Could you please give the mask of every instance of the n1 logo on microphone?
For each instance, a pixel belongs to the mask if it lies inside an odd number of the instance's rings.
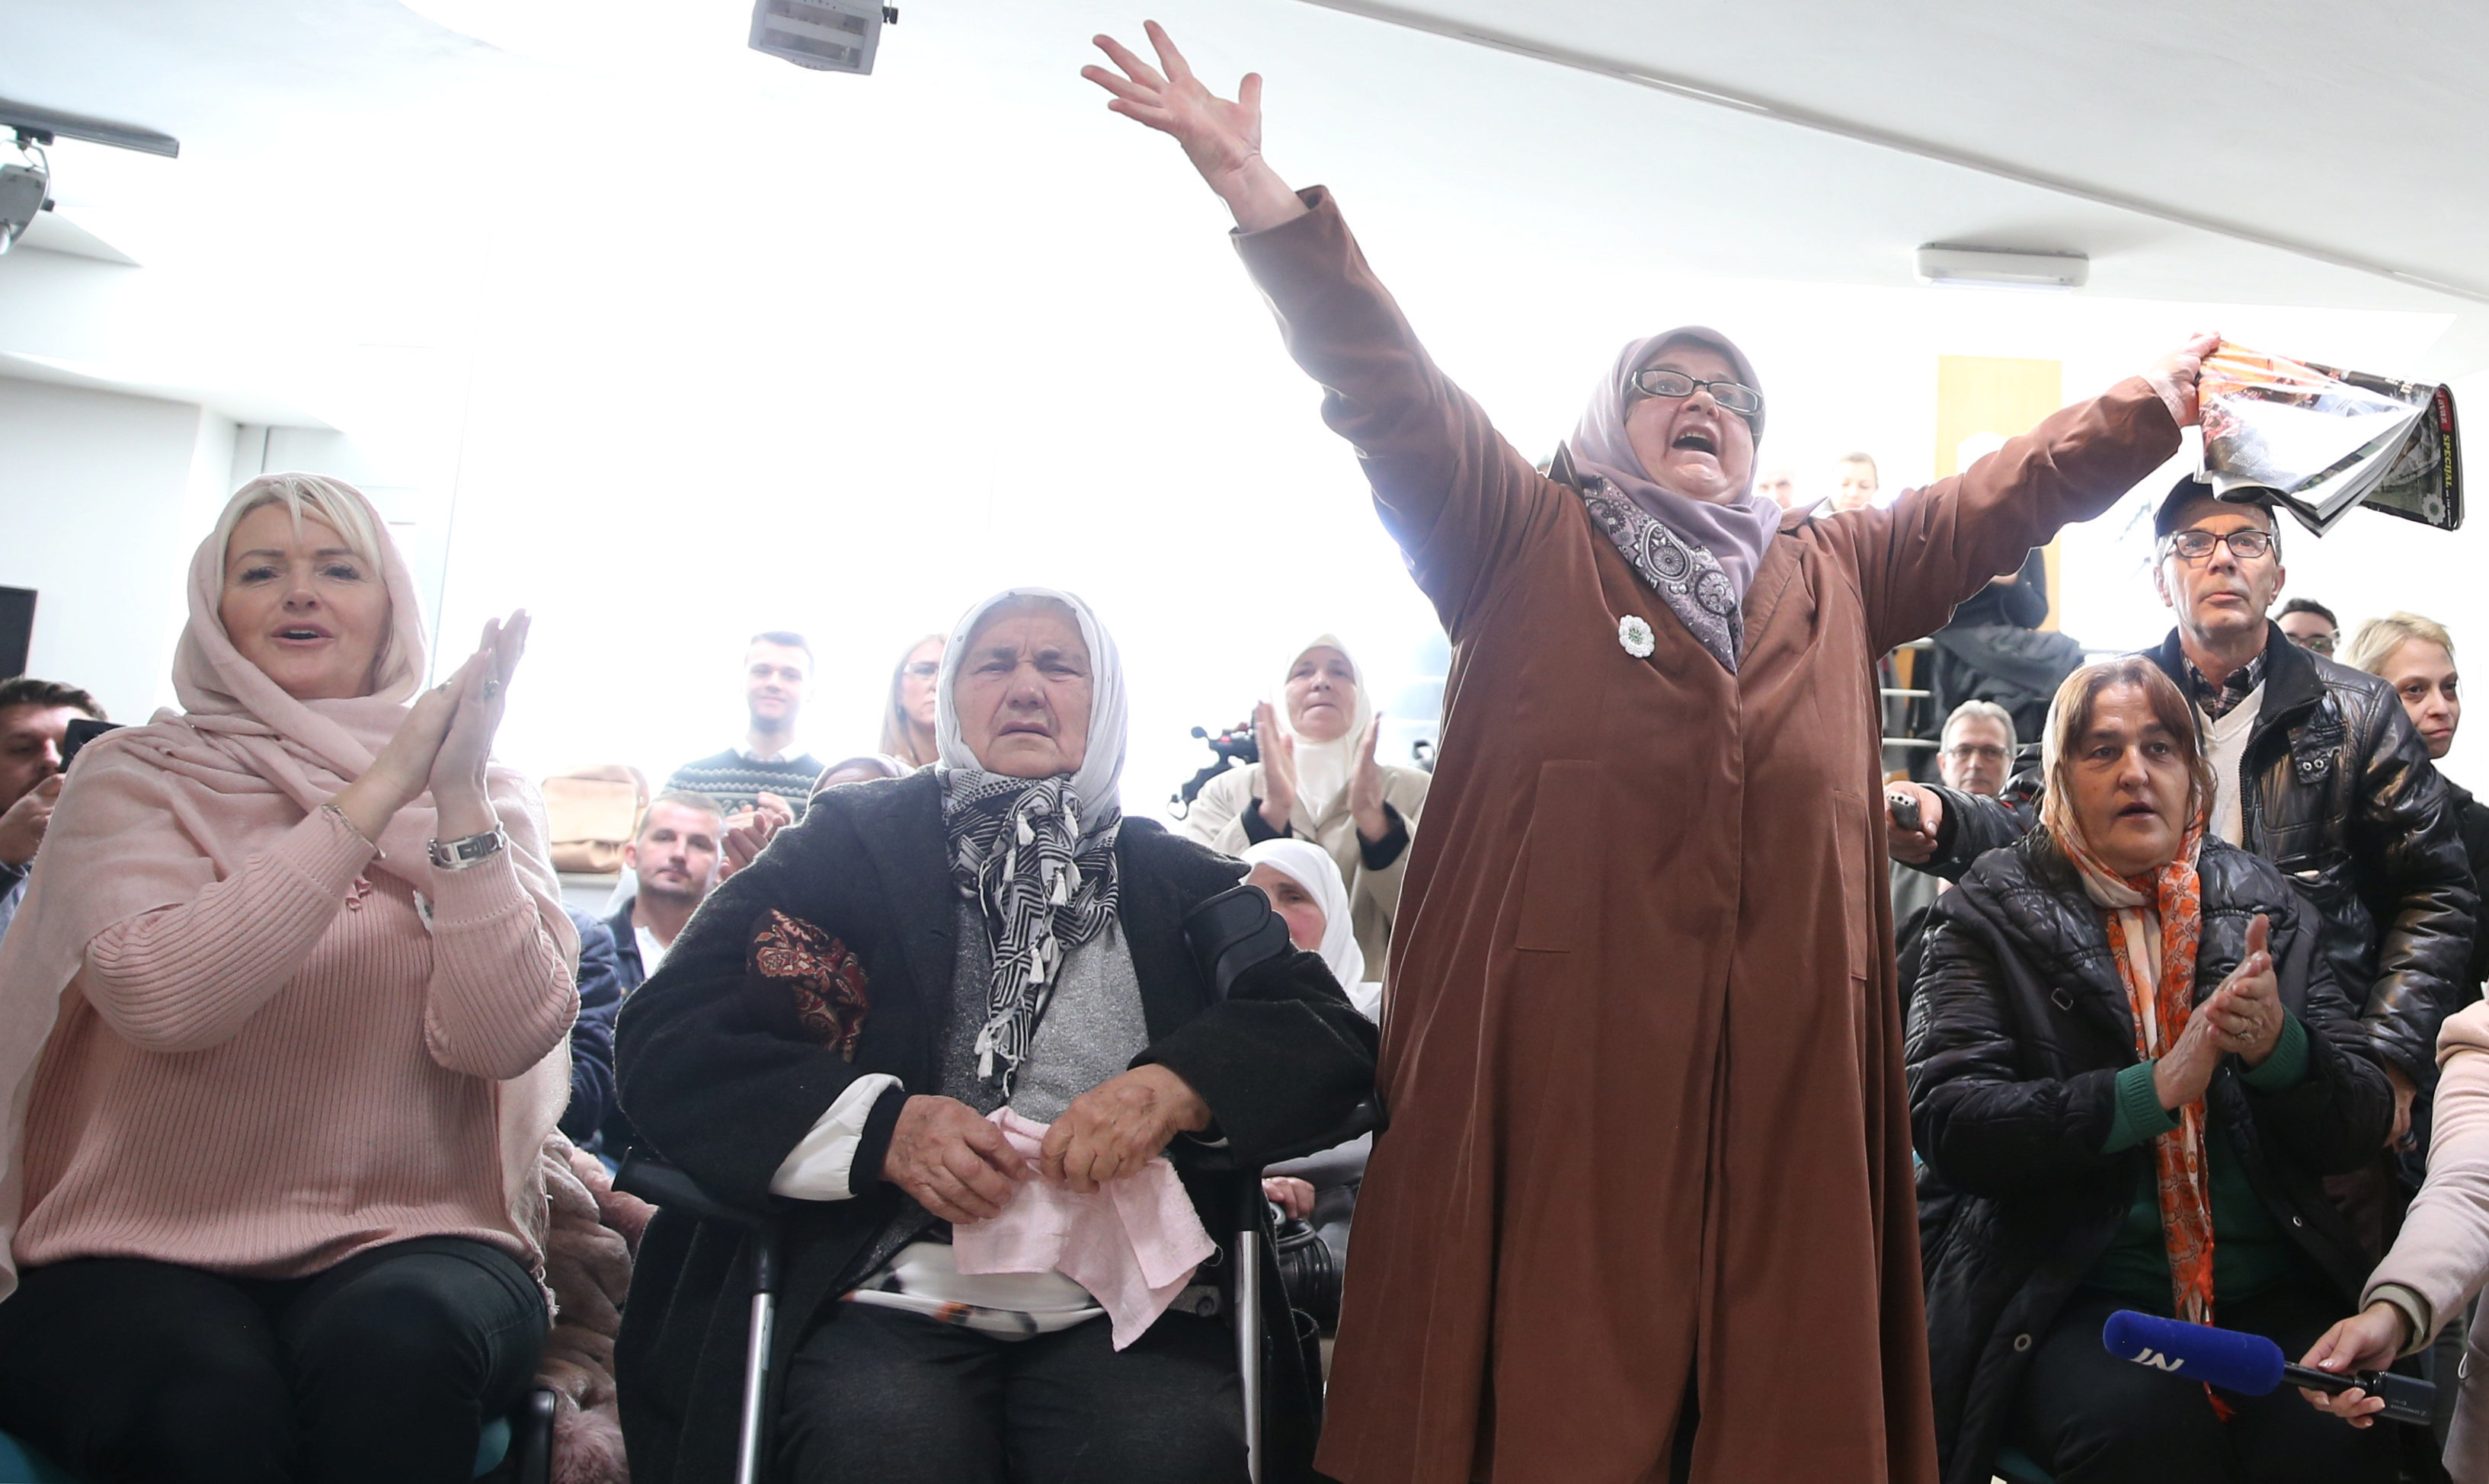
[[[2145,1365],[2166,1372],[2178,1372],[2185,1364],[2184,1358],[2174,1358],[2147,1347],[2131,1357],[2134,1363]]]

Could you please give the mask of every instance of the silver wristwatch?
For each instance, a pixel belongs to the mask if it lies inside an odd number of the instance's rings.
[[[505,833],[498,826],[492,830],[461,839],[445,842],[436,839],[429,842],[429,855],[433,866],[443,870],[458,870],[475,865],[501,850],[506,842]]]

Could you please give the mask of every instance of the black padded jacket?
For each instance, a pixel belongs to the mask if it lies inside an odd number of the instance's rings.
[[[2154,1171],[2150,1143],[2103,1155],[2115,1113],[2114,1077],[2137,1060],[2130,1004],[2099,912],[2049,836],[2040,832],[1985,857],[1931,909],[1905,1051],[1915,1147],[1925,1161],[1919,1186],[1931,1386],[1945,1484],[1983,1484],[2038,1338],[2105,1250]],[[2310,912],[2272,865],[2211,839],[2199,857],[2202,919],[2195,989],[2199,1003],[2239,963],[2251,918],[2266,913],[2281,1000],[2307,1031],[2308,1071],[2300,1086],[2273,1094],[2248,1087],[2235,1056],[2224,1057],[2206,1094],[2207,1118],[2236,1155],[2261,1201],[2350,1312],[2369,1266],[2353,1233],[2326,1197],[2321,1179],[2372,1160],[2392,1121],[2392,1097],[2383,1070],[2317,944]]]
[[[2434,1085],[2436,1033],[2444,1016],[2470,999],[2475,888],[2453,793],[2432,763],[2390,686],[2377,677],[2312,654],[2269,626],[2263,696],[2242,766],[2242,842],[2246,849],[2276,865],[2325,920],[2324,952],[2386,1061],[2419,1088]],[[2026,772],[1997,800],[1942,789],[1943,821],[1936,858],[1922,868],[1956,879],[1986,851],[2011,843],[2031,829],[2038,778]],[[2186,662],[2174,630],[2149,656],[2185,690]]]

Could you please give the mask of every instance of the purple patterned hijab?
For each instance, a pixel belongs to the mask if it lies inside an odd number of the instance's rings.
[[[1672,342],[1689,342],[1716,351],[1728,359],[1740,383],[1760,389],[1752,365],[1735,344],[1714,329],[1687,325],[1626,345],[1592,397],[1568,448],[1576,471],[1598,475],[1687,546],[1707,552],[1715,558],[1737,602],[1741,602],[1783,514],[1775,502],[1750,486],[1740,498],[1727,504],[1700,500],[1666,490],[1649,477],[1630,444],[1625,428],[1626,412],[1637,395],[1630,377]],[[1749,420],[1759,449],[1764,416],[1759,413]]]

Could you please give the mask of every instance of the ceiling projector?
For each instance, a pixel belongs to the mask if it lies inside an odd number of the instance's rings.
[[[750,47],[813,70],[868,74],[872,71],[882,25],[898,20],[897,9],[862,0],[756,0],[749,41]]]

